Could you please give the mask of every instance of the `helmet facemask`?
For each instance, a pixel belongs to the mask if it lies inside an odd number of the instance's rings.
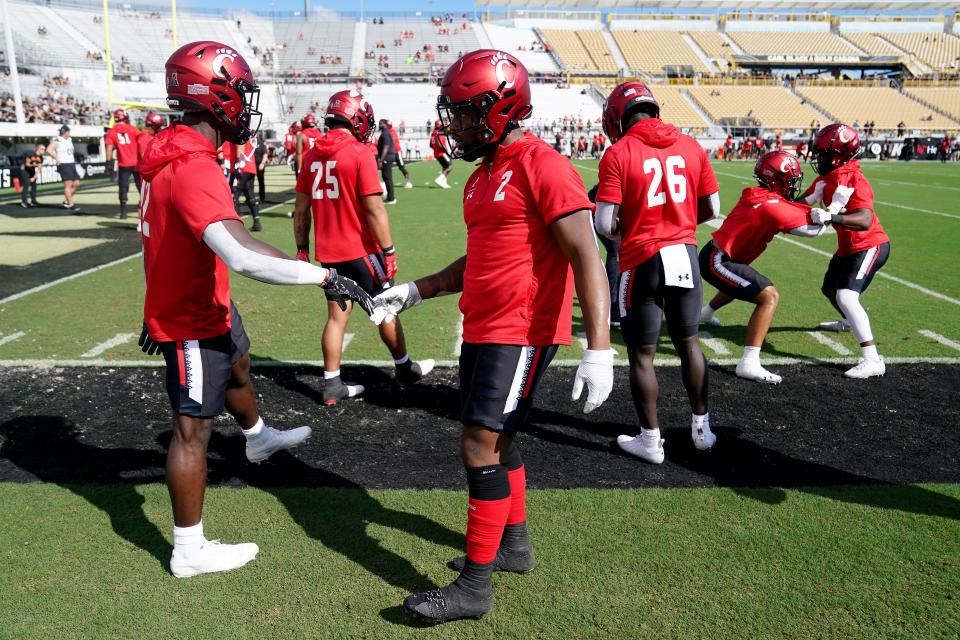
[[[221,73],[225,79],[224,84],[232,88],[239,97],[242,107],[233,123],[220,104],[214,104],[211,109],[221,122],[221,131],[226,141],[236,144],[244,144],[252,138],[259,129],[262,119],[262,113],[258,110],[260,93],[259,86],[251,84],[242,78],[232,78],[224,67],[221,67]],[[224,102],[228,102],[232,99],[226,94],[217,92],[218,97]],[[219,84],[218,79],[213,79],[214,84]]]
[[[457,144],[451,149],[451,157],[468,161],[472,161],[488,154],[498,146],[510,131],[520,126],[512,119],[504,128],[504,132],[499,138],[495,138],[495,132],[487,125],[487,117],[499,100],[494,94],[488,92],[475,96],[467,101],[456,103],[450,102],[449,97],[443,94],[438,96],[437,110],[443,131],[453,137]],[[461,135],[468,132],[475,132],[476,142],[470,145],[465,145]]]

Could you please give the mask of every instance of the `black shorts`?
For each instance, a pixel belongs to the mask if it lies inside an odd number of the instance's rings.
[[[225,393],[232,376],[232,367],[250,348],[250,342],[246,334],[239,313],[231,302],[231,331],[212,338],[159,343],[166,362],[166,386],[172,409],[180,415],[199,418],[214,418],[224,411]]]
[[[695,245],[686,245],[690,261],[693,288],[683,288],[666,285],[662,260],[659,252],[644,262],[621,273],[618,288],[618,300],[621,316],[621,328],[627,343],[631,348],[656,345],[658,341],[662,318],[665,314],[671,336],[674,340],[698,336],[700,311],[702,300],[702,288]]]
[[[57,169],[63,181],[79,180],[80,178],[76,168],[76,163],[62,163],[57,165]]]
[[[538,347],[494,344],[463,343],[459,363],[459,372],[461,396],[461,423],[466,426],[480,426],[509,435],[516,433],[522,426],[532,405],[534,394],[544,372],[556,354],[558,345],[551,345]]]
[[[699,266],[702,277],[721,292],[739,300],[752,302],[763,289],[773,285],[772,281],[749,265],[734,261],[710,241],[704,246],[699,255]]]
[[[442,154],[436,157],[436,159],[441,166],[442,170],[446,170],[450,168],[451,164],[449,159],[446,154]]]
[[[378,253],[349,261],[332,263],[321,262],[321,267],[335,269],[339,275],[347,277],[355,281],[365,291],[372,297],[393,285],[393,281],[386,280],[383,255]],[[327,300],[333,300],[330,294],[326,293]]]
[[[834,255],[831,259],[823,281],[822,289],[826,291],[836,291],[842,289],[849,289],[862,294],[868,288],[876,273],[884,266],[888,259],[890,250],[889,241],[864,251],[845,256]]]

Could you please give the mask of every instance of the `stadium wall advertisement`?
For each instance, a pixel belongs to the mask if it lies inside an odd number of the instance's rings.
[[[102,162],[82,162],[77,164],[77,170],[82,180],[106,176],[106,164]],[[49,164],[41,165],[37,185],[63,182],[55,165]],[[19,170],[16,166],[0,168],[0,189],[13,188],[13,177],[19,178]]]

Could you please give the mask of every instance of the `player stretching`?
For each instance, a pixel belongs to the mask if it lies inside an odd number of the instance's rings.
[[[373,295],[390,285],[397,271],[397,262],[388,218],[381,195],[376,162],[367,145],[375,126],[373,107],[356,90],[345,90],[330,96],[325,119],[329,133],[304,155],[304,164],[296,185],[297,196],[294,213],[294,230],[298,259],[309,261],[309,235],[312,215],[314,225],[314,256],[321,264],[355,280],[364,290]],[[334,298],[328,295],[328,318],[323,330],[322,345],[324,360],[324,404],[335,404],[340,400],[362,394],[364,386],[344,384],[340,376],[340,365],[344,336],[352,307],[341,309]],[[409,358],[400,321],[380,323],[380,336],[394,358],[397,381],[403,384],[415,383],[432,370],[435,364],[433,360],[414,362]]]
[[[259,127],[259,92],[247,63],[228,46],[208,40],[185,45],[172,54],[166,64],[167,104],[184,112],[182,123],[161,131],[148,147],[141,166],[144,183],[140,210],[146,284],[142,346],[147,353],[162,352],[166,362],[166,385],[173,412],[173,435],[167,458],[167,483],[174,513],[172,572],[177,578],[233,569],[252,561],[259,549],[255,543],[229,545],[205,539],[201,520],[206,478],[206,452],[213,420],[225,407],[245,432],[247,459],[258,463],[277,451],[299,444],[311,434],[308,426],[284,432],[265,425],[258,411],[249,372],[249,343],[236,307],[231,304],[228,269],[267,283],[318,285],[370,305],[369,297],[354,283],[332,271],[289,258],[280,251],[251,237],[233,208],[230,192],[216,159],[216,149],[224,142],[244,144]]]
[[[660,107],[650,90],[641,82],[625,82],[613,90],[604,106],[603,129],[613,144],[600,161],[596,224],[597,232],[608,237],[621,236],[619,298],[622,331],[628,346],[632,394],[642,431],[635,437],[620,435],[617,442],[623,450],[655,464],[663,463],[664,455],[657,414],[659,388],[653,364],[663,315],[666,316],[670,337],[681,361],[682,377],[693,412],[691,426],[695,448],[708,451],[717,439],[711,431],[708,409],[708,371],[699,343],[698,327],[702,290],[696,255],[695,227],[717,215],[719,208],[719,187],[704,150],[695,140],[659,119]]]
[[[316,117],[311,113],[307,113],[301,121],[301,130],[296,134],[295,151],[295,173],[299,174],[302,164],[303,155],[309,150],[313,148],[316,142],[323,137],[323,133],[316,127]]]
[[[840,321],[820,323],[819,329],[835,331],[852,331],[860,345],[862,356],[858,364],[845,372],[845,377],[861,379],[884,375],[886,366],[878,353],[868,316],[860,301],[860,297],[886,262],[890,251],[889,239],[874,211],[873,192],[856,159],[861,152],[859,136],[854,128],[835,122],[822,128],[815,137],[810,151],[812,164],[819,175],[802,197],[809,204],[822,203],[824,210],[814,215],[814,222],[832,224],[838,235],[838,249],[830,261],[822,286],[822,292],[843,317]]]
[[[105,137],[106,153],[106,160],[111,169],[115,150],[117,158],[117,170],[120,207],[120,219],[127,219],[128,215],[127,208],[128,195],[131,177],[136,176],[138,159],[138,138],[139,130],[129,123],[129,117],[124,109],[116,109],[113,114],[116,124],[108,130]],[[139,177],[136,181],[139,187]]]
[[[164,126],[165,122],[162,116],[154,112],[148,112],[144,120],[144,129],[139,132],[137,137],[138,163],[143,158],[148,144]],[[139,170],[134,175],[138,194],[141,188],[141,180]]]
[[[763,155],[755,165],[754,176],[760,186],[745,188],[737,204],[699,254],[699,267],[704,279],[719,291],[701,311],[701,322],[713,326],[721,324],[713,313],[735,299],[753,303],[756,307],[748,323],[743,354],[736,368],[736,376],[763,383],[778,384],[783,380],[780,376],[764,369],[760,362],[760,351],[779,303],[779,294],[769,279],[749,265],[763,253],[778,232],[804,236],[819,236],[827,227],[821,224],[811,224],[810,206],[794,202],[802,188],[803,172],[798,160],[794,155],[779,150]]]
[[[463,199],[467,238],[467,254],[437,274],[392,288],[377,301],[393,314],[434,296],[462,292],[459,305],[464,317],[460,372],[462,407],[461,455],[466,469],[469,494],[465,557],[456,561],[463,567],[460,576],[449,586],[409,596],[404,603],[407,609],[434,622],[483,615],[493,607],[493,570],[527,573],[534,568],[534,557],[526,526],[524,465],[512,438],[525,420],[541,377],[560,344],[570,345],[574,283],[582,309],[589,347],[575,376],[573,398],[578,399],[585,383],[589,394],[584,411],[590,412],[607,398],[613,385],[613,354],[610,348],[608,318],[609,296],[604,272],[590,225],[592,205],[573,166],[537,137],[520,129],[520,121],[532,114],[527,71],[513,56],[492,49],[467,53],[448,70],[443,78],[437,108],[445,129],[458,143],[453,157],[483,161],[466,182]]]
[[[441,166],[441,172],[434,181],[437,185],[444,189],[449,189],[448,177],[452,169],[452,165],[450,159],[448,150],[450,146],[447,136],[443,131],[443,126],[440,120],[436,120],[430,139],[430,146],[435,158]]]

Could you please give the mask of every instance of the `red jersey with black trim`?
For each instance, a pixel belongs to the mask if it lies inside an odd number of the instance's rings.
[[[744,189],[738,202],[730,213],[723,221],[720,228],[712,234],[714,244],[734,261],[743,264],[750,264],[762,254],[772,239],[779,233],[786,233],[791,230],[811,223],[809,214],[811,207],[802,203],[792,202],[763,187],[749,187]]]
[[[236,157],[236,168],[243,173],[257,175],[257,165],[255,157],[255,144],[251,141],[247,141],[243,146],[237,145],[235,149]]]
[[[303,152],[312,149],[318,141],[324,137],[322,132],[318,129],[314,127],[310,127],[302,130],[302,134],[305,138]]]
[[[863,208],[870,209],[872,213],[871,225],[867,230],[857,231],[838,225],[834,225],[838,240],[837,256],[845,256],[864,251],[889,241],[887,236],[875,212],[872,187],[863,174],[858,162],[853,160],[835,169],[826,175],[817,177],[803,196],[814,194],[826,209],[838,203],[849,211]]]
[[[204,339],[221,335],[230,330],[230,296],[229,273],[225,264],[201,239],[208,224],[224,220],[240,220],[234,209],[230,191],[216,158],[217,152],[207,138],[189,127],[178,124],[162,130],[148,147],[139,168],[143,181],[140,214],[146,287],[144,316],[151,338],[160,342]]]
[[[621,239],[620,256],[620,270],[626,271],[648,260],[663,247],[679,244],[696,245],[698,198],[718,192],[719,186],[704,149],[692,138],[683,134],[673,126],[655,118],[649,118],[633,125],[623,137],[607,150],[600,162],[597,201],[620,205],[619,214]]]
[[[549,226],[564,215],[584,209],[592,210],[583,182],[570,162],[533,134],[527,131],[521,138],[506,146],[497,147],[491,165],[484,161],[468,179],[464,191],[464,218],[467,228],[467,257],[463,291],[459,304],[463,317],[463,340],[470,343],[489,343],[530,346],[571,343],[573,283],[571,266]]]
[[[314,258],[321,263],[334,263],[354,260],[381,251],[367,224],[362,197],[381,194],[377,164],[367,145],[356,140],[350,132],[343,129],[333,129],[317,142],[313,148],[304,154],[302,168],[297,178],[296,191],[310,196],[314,233]]]
[[[445,136],[440,130],[434,129],[431,134],[430,145],[432,152],[435,158],[439,158],[447,155],[447,148]]]
[[[143,157],[147,146],[154,137],[153,131],[149,129],[145,129],[140,131],[137,137],[138,159],[138,163]]]
[[[113,146],[117,151],[117,162],[119,167],[136,167],[138,162],[138,144],[137,139],[140,132],[137,128],[128,123],[119,123],[108,130],[105,139],[105,143]]]
[[[284,148],[288,154],[286,155],[291,155],[295,150],[296,134],[290,133],[286,133],[284,139]]]

